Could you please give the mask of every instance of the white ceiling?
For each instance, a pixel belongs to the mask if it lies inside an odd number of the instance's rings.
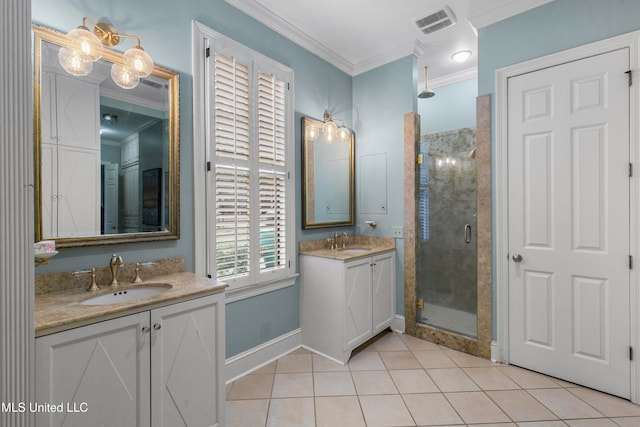
[[[428,64],[431,86],[446,84],[474,76],[477,69],[477,29],[554,0],[321,0],[225,0],[229,3],[351,75],[356,75],[414,53],[418,56],[419,71]],[[425,36],[415,25],[415,21],[443,8],[447,5],[457,18],[457,24]],[[458,64],[451,61],[451,55],[458,50],[470,50],[474,54],[466,63]],[[419,86],[423,85],[423,71],[419,73]]]

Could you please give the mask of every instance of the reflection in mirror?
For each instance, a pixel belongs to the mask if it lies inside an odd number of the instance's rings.
[[[338,140],[331,142],[314,130],[322,128],[323,123],[303,116],[302,120],[303,170],[303,225],[304,229],[349,225],[354,225],[354,135],[350,136],[346,142]]]
[[[112,63],[122,63],[122,54],[109,50],[87,76],[78,77],[67,73],[59,64],[57,51],[68,42],[62,34],[34,26],[36,37],[35,123],[36,241],[44,239],[56,240],[57,247],[80,246],[141,241],[175,239],[179,238],[178,93],[178,75],[156,66],[152,74],[144,79],[134,89],[123,89],[115,84],[110,75]]]

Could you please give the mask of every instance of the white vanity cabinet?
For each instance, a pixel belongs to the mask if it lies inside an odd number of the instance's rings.
[[[36,338],[36,402],[61,405],[62,412],[43,411],[36,414],[36,426],[172,426],[220,426],[224,424],[224,294],[216,294]]]
[[[316,352],[324,355],[346,365],[353,349],[389,326],[393,322],[395,310],[395,251],[388,251],[370,256],[344,261],[330,258],[308,255],[300,255],[301,307],[301,324],[303,345]]]

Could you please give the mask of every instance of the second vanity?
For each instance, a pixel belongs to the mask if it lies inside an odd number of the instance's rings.
[[[342,364],[346,364],[353,350],[358,346],[390,326],[394,319],[395,305],[395,238],[370,238],[355,236],[354,241],[344,248],[334,249],[325,248],[322,241],[300,243],[301,323],[303,345],[312,350]]]
[[[101,425],[172,426],[183,425],[224,425],[224,285],[214,280],[180,271],[151,277],[139,284],[121,284],[116,287],[102,286],[102,291],[88,292],[83,289],[38,293],[35,300],[36,356],[36,402],[61,405],[62,411],[43,411],[36,414],[37,425]],[[160,288],[161,293],[128,301],[113,303],[88,300],[98,295],[124,294],[144,288]]]

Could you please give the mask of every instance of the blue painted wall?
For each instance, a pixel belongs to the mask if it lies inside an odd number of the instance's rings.
[[[361,234],[383,237],[393,237],[393,226],[403,226],[404,219],[404,114],[417,111],[417,90],[416,57],[409,56],[355,77],[353,84],[354,124],[356,135],[356,177],[362,177],[360,170],[360,160],[363,156],[385,153],[387,162],[387,208],[385,214],[363,214],[356,205],[356,223]],[[396,313],[404,315],[404,239],[396,239],[397,256],[396,281]],[[357,193],[365,191],[366,180],[358,179]],[[368,219],[378,222],[375,231],[363,223]]]
[[[105,16],[123,33],[136,34],[141,38],[143,47],[153,58],[155,62],[180,74],[181,214],[180,220],[181,238],[175,241],[64,249],[48,266],[38,267],[37,274],[75,270],[88,267],[106,265],[111,254],[117,253],[123,256],[125,263],[180,256],[185,256],[187,271],[194,271],[194,240],[193,135],[192,124],[193,114],[191,40],[193,19],[292,68],[295,74],[294,81],[296,141],[300,140],[300,116],[320,118],[327,108],[351,127],[352,123],[352,77],[346,74],[241,12],[221,0],[186,0],[179,2],[171,0],[113,0],[106,2],[95,0],[32,0],[33,22],[64,32],[80,25],[84,15],[94,20]],[[227,356],[232,356],[299,327],[298,285],[227,305]],[[300,229],[301,206],[298,200],[296,213],[299,240],[309,240],[328,233],[304,232]],[[296,156],[297,198],[301,195],[300,178],[301,143],[296,142]]]
[[[434,97],[425,99],[418,99],[418,112],[420,115],[421,135],[425,135],[435,133],[464,128],[475,128],[476,124],[476,98],[478,94],[478,82],[477,78],[467,80],[433,89],[436,94]]]
[[[556,0],[545,5],[479,30],[478,46],[479,50],[478,94],[491,94],[494,121],[493,126],[495,130],[495,71],[503,67],[619,35],[640,29],[640,1],[632,0]],[[496,338],[496,282],[494,273],[493,284],[493,337]],[[494,134],[491,144],[496,144]],[[494,245],[493,252],[495,261],[496,254]],[[492,163],[496,166],[495,157]]]

